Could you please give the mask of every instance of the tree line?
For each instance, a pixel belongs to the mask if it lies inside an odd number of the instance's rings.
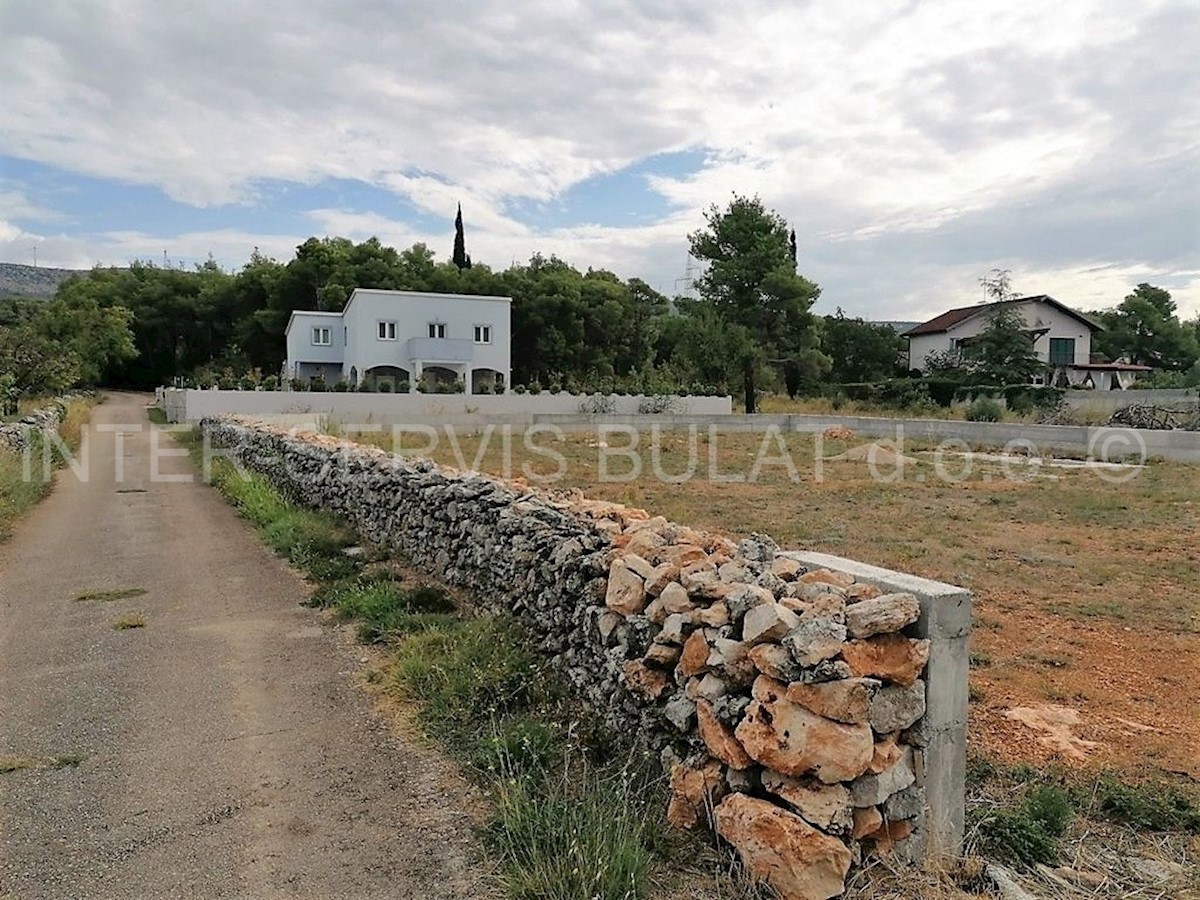
[[[285,354],[285,329],[291,310],[341,310],[355,287],[511,296],[513,384],[572,390],[716,390],[737,394],[751,411],[764,391],[799,393],[830,383],[864,382],[905,375],[901,360],[907,341],[890,327],[843,315],[817,316],[811,310],[821,288],[798,272],[794,237],[784,220],[756,198],[736,197],[726,207],[707,210],[704,227],[688,237],[691,253],[704,267],[693,296],[668,297],[638,278],[623,279],[605,269],[579,269],[558,257],[538,255],[500,271],[469,260],[458,219],[453,258],[441,262],[424,243],[400,251],[374,238],[358,243],[340,237],[307,239],[285,263],[255,252],[240,270],[228,273],[211,261],[186,271],[137,261],[127,268],[98,268],[62,284],[53,300],[0,302],[0,368],[16,392],[52,392],[83,384],[149,388],[183,379],[245,382],[279,374]],[[1180,323],[1167,292],[1143,284],[1117,309],[1093,314],[1110,327],[1096,344],[1112,358],[1124,356],[1182,375],[1195,367],[1200,323]]]

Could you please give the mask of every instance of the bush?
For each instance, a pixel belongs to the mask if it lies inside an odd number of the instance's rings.
[[[523,395],[527,393],[527,387],[523,384],[516,384],[513,389],[513,393],[519,395]]]
[[[289,385],[292,391],[303,391],[305,388],[305,384],[304,380],[298,377],[289,378]]]
[[[537,395],[542,392],[542,388],[541,383],[535,380],[528,385],[528,390],[531,395]]]
[[[348,392],[351,387],[350,383],[344,379],[340,379],[334,383],[332,390],[339,393]]]
[[[1025,867],[1032,867],[1038,863],[1053,865],[1057,860],[1060,840],[1070,821],[1073,811],[1070,797],[1064,790],[1054,785],[1041,785],[1029,789],[1020,806],[1010,810],[997,810],[973,814],[978,831],[979,849],[984,855],[994,857]]]
[[[411,389],[411,383],[406,378],[396,382],[395,391],[397,393],[409,393]]]
[[[270,375],[263,378],[261,385],[262,389],[266,391],[275,391],[279,389],[279,377],[272,375]]]
[[[377,383],[377,391],[381,393],[391,393],[393,389],[391,381],[384,380]]]
[[[1140,830],[1200,834],[1200,804],[1172,785],[1159,783],[1136,785],[1124,783],[1110,774],[1100,778],[1090,790],[1077,792],[1077,797],[1088,814],[1124,826]]]
[[[327,385],[323,377],[323,376],[318,375],[309,380],[308,386],[308,390],[314,392],[323,392],[327,391]]]
[[[974,422],[999,422],[1003,415],[1003,409],[997,401],[987,397],[978,397],[969,407],[966,414],[966,420]]]

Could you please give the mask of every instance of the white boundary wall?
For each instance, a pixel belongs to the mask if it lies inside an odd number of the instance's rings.
[[[238,391],[159,388],[156,396],[169,422],[196,422],[205,417],[236,415],[260,417],[286,416],[297,421],[329,417],[345,424],[427,424],[483,425],[498,419],[517,426],[531,424],[536,415],[580,415],[582,406],[589,398],[585,395],[541,393],[537,395],[509,393],[501,395],[356,393],[284,391]],[[671,414],[728,417],[732,412],[731,397],[682,396],[672,400]],[[647,397],[612,395],[612,414],[635,415]]]

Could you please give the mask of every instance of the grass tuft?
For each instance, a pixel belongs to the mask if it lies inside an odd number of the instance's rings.
[[[144,628],[147,624],[146,619],[142,615],[135,613],[129,613],[120,617],[113,623],[112,628],[119,631]]]
[[[101,590],[83,591],[74,598],[76,602],[113,602],[145,595],[148,590],[141,588],[128,588],[105,591]]]
[[[38,766],[38,760],[26,757],[22,757],[0,756],[0,774],[7,774],[18,771],[35,768]]]
[[[1157,782],[1138,784],[1124,783],[1113,774],[1104,774],[1089,788],[1077,789],[1074,793],[1081,808],[1091,817],[1134,829],[1157,832],[1178,832],[1196,835],[1200,833],[1200,803],[1173,785]]]

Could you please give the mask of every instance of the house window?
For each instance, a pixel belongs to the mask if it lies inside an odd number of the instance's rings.
[[[446,335],[446,327],[444,323],[436,323],[432,322],[428,324],[428,337],[435,338],[444,339]]]
[[[379,340],[386,340],[393,341],[397,339],[396,321],[377,321],[377,336]]]
[[[477,344],[489,344],[492,342],[491,329],[491,325],[474,325],[474,342]]]
[[[1075,364],[1075,338],[1051,338],[1049,344],[1049,364],[1058,366]]]
[[[312,344],[315,346],[331,346],[331,330],[327,327],[312,327]]]

